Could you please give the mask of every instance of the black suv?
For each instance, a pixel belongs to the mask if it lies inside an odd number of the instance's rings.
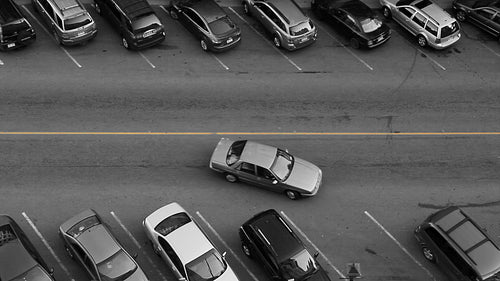
[[[0,0],[0,50],[5,50],[12,49],[27,45],[33,42],[36,37],[35,31],[30,24],[21,13],[18,6],[11,0]]]
[[[162,24],[147,1],[145,0],[95,0],[95,8],[98,13],[107,18],[110,23],[118,30],[122,39],[123,46],[127,49],[143,49],[161,43],[165,38],[165,31]]]
[[[500,280],[500,248],[475,221],[462,210],[456,207],[448,207],[437,212],[431,215],[421,224],[415,230],[415,236],[421,247],[423,254],[426,259],[439,265],[452,280],[463,281],[496,281]]]
[[[317,254],[311,255],[305,247],[299,238],[281,216],[275,210],[271,209],[263,212],[256,215],[242,225],[239,230],[240,240],[241,238],[243,252],[249,257],[253,258],[262,264],[270,274],[274,280],[292,280],[299,281],[307,279],[308,281],[319,280],[329,281],[330,279],[324,270],[316,260]]]
[[[49,269],[37,251],[17,224],[12,218],[6,215],[0,215],[0,281],[23,280],[29,280],[50,281],[54,280],[52,276],[53,269]]]

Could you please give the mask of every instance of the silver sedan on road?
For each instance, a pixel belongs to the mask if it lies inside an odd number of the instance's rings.
[[[225,174],[225,178],[230,182],[235,182],[239,180],[247,182],[261,186],[277,192],[283,192],[289,198],[294,200],[301,196],[312,196],[316,194],[322,181],[322,172],[320,168],[309,162],[293,156],[288,151],[246,140],[233,141],[226,138],[222,138],[217,145],[212,155],[210,162],[209,167],[214,170]]]

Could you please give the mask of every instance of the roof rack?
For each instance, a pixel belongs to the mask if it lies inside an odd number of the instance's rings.
[[[79,3],[75,0],[58,0],[56,4],[61,12],[77,7],[79,7]]]

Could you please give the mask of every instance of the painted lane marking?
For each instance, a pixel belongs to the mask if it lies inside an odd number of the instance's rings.
[[[251,26],[249,22],[247,21],[240,15],[231,7],[228,7],[229,11],[230,10],[238,17],[258,35],[262,38],[263,38],[266,43],[271,45],[275,51],[276,51],[283,57],[298,70],[302,72],[302,68],[301,68],[287,56],[282,52],[273,44],[263,35],[259,32],[252,26]]]
[[[168,281],[165,277],[147,254],[144,249],[143,249],[135,238],[132,234],[125,226],[115,213],[112,210],[110,213],[117,222],[129,237],[131,239],[138,249],[140,249],[143,254],[156,271],[161,277],[163,281]]]
[[[210,55],[226,70],[229,70],[229,67],[228,67],[215,55],[211,53]]]
[[[200,218],[215,235],[221,241],[225,248],[227,248],[235,258],[242,266],[253,279],[255,281],[259,281],[257,278],[249,269],[243,262],[227,244],[222,238],[209,223],[201,214],[198,210],[196,213]]]
[[[400,242],[394,238],[394,236],[387,231],[368,211],[364,211],[365,214],[381,229],[387,234],[389,238],[395,242],[403,252],[409,256],[420,268],[426,272],[428,276],[432,278],[432,280],[436,281],[435,277],[432,275],[430,271],[426,268],[414,257],[409,252],[404,246],[402,246]]]
[[[466,135],[473,136],[480,135],[478,136],[489,135],[500,135],[500,132],[405,132],[393,133],[375,132],[0,132],[0,135],[290,135],[305,136],[309,135],[320,136],[449,136],[454,135],[461,136]]]
[[[342,43],[335,37],[331,34],[323,27],[317,23],[315,24],[322,29],[324,31],[339,44],[348,52],[353,56],[359,61],[367,67],[368,69],[373,70],[373,69],[370,65],[360,58],[351,50]]]
[[[22,5],[22,8],[37,22],[39,26],[41,26],[43,30],[47,33],[48,36],[52,38],[52,35],[40,21],[27,9],[25,5]],[[82,67],[74,57],[70,55],[68,51],[63,47],[59,45],[58,45],[61,50],[80,68],[82,68]]]
[[[153,69],[157,67],[153,64],[151,62],[141,51],[138,51],[138,52],[143,58]]]
[[[313,243],[297,225],[282,211],[280,212],[291,225],[309,242],[328,264],[331,268],[335,270],[340,277],[341,279],[345,279],[346,277],[339,271],[337,267],[335,267],[332,263],[322,251]]]
[[[498,57],[500,57],[500,54],[496,52],[492,49],[490,48],[485,44],[481,42],[479,42],[482,46],[494,54]]]
[[[52,248],[49,244],[29,217],[25,212],[21,212],[23,216],[30,225],[39,238],[60,266],[69,278],[72,281],[76,280],[73,278],[68,270],[61,261]]]

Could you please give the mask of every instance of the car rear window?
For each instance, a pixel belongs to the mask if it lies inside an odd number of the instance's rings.
[[[72,227],[67,231],[68,234],[75,238],[77,237],[87,230],[93,227],[94,226],[101,224],[100,223],[99,219],[95,216],[91,216],[79,222]]]
[[[215,34],[223,34],[228,32],[232,30],[235,26],[233,22],[229,19],[230,18],[226,16],[221,18],[220,18],[213,21],[208,24],[211,31]]]
[[[229,150],[227,155],[226,162],[229,165],[231,165],[237,162],[239,159],[242,153],[247,141],[245,140],[241,140],[239,141],[235,141],[231,146]]]
[[[0,23],[2,24],[7,23],[23,17],[18,13],[18,12],[10,1],[6,0],[2,0],[1,2],[0,0]]]
[[[365,33],[373,32],[374,31],[381,27],[382,23],[382,22],[377,19],[367,18],[360,21],[360,23],[362,28]]]
[[[459,31],[459,25],[456,21],[447,26],[442,27],[441,30],[441,38],[444,38],[449,36],[453,34],[458,31]]]
[[[186,213],[182,212],[173,215],[165,219],[157,225],[154,229],[159,233],[164,236],[165,236],[172,232],[178,228],[192,221],[191,220],[190,218]]]
[[[312,29],[312,25],[307,21],[303,22],[302,22],[294,26],[290,27],[290,33],[292,36],[296,36],[304,34],[308,32]]]
[[[87,14],[82,14],[78,16],[64,20],[64,24],[65,30],[70,30],[78,28],[86,25],[92,22],[92,21],[89,15]]]
[[[132,28],[134,31],[138,31],[142,29],[144,29],[151,26],[152,25],[159,25],[159,21],[155,14],[153,13],[149,13],[136,18],[132,20]]]

